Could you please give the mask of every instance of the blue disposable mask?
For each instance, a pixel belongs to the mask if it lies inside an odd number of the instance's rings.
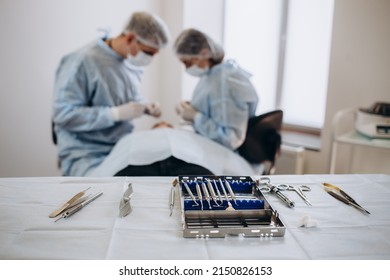
[[[207,73],[209,69],[209,67],[203,68],[201,68],[197,65],[195,64],[190,67],[186,68],[186,72],[191,75],[193,76],[200,77]]]
[[[129,55],[127,57],[128,62],[136,66],[146,66],[150,64],[152,60],[153,56],[147,54],[142,51],[139,51],[135,56]]]

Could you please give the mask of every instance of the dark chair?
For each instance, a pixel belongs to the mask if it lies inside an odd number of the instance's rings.
[[[248,125],[245,142],[238,148],[238,153],[249,162],[255,164],[264,163],[262,164],[269,163],[269,167],[264,170],[264,175],[274,173],[276,158],[280,155],[281,143],[281,138],[280,131],[282,126],[283,116],[283,110],[276,110],[257,116],[253,117],[248,121]]]

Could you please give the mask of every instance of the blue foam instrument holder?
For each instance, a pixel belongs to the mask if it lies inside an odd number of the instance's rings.
[[[223,199],[222,202],[219,199],[218,194],[217,199],[219,206],[212,200],[210,192],[208,189],[210,196],[210,201],[211,209],[209,208],[209,204],[205,197],[205,196],[201,187],[202,180],[207,186],[207,180],[200,177],[187,177],[186,182],[189,188],[195,197],[198,205],[190,198],[188,192],[181,181],[180,184],[183,194],[189,198],[184,200],[184,210],[201,210],[201,204],[198,198],[196,188],[196,182],[197,182],[202,192],[203,197],[202,202],[203,206],[203,210],[224,210],[229,206],[226,200],[219,181],[219,178],[221,178],[223,183],[225,179],[229,182],[232,189],[235,194],[240,194],[240,196],[247,194],[250,198],[246,199],[244,198],[236,199],[237,205],[230,198],[229,200],[235,210],[241,210],[264,209],[264,199],[257,197],[257,199],[253,199],[253,181],[248,177],[222,177],[212,178],[214,177],[207,177],[207,179],[210,179],[210,182],[214,190],[217,187]],[[228,195],[229,194],[227,189],[225,185],[225,189]]]

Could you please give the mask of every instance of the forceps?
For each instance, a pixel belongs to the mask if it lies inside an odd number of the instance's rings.
[[[101,192],[99,193],[94,195],[90,198],[79,204],[73,207],[69,208],[57,219],[54,221],[56,222],[61,219],[63,218],[67,218],[71,216],[79,211],[93,201],[99,197],[104,193]]]

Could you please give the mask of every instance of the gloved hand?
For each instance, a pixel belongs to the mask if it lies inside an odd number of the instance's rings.
[[[183,101],[176,105],[176,112],[185,120],[191,122],[193,122],[195,117],[198,112],[198,111],[194,109],[194,108],[189,102]]]
[[[143,115],[145,111],[145,105],[137,102],[132,101],[112,108],[111,109],[112,114],[115,121],[123,121],[132,120],[139,117]]]
[[[160,105],[158,102],[151,102],[146,104],[145,113],[152,116],[157,118],[161,116],[161,112]]]

